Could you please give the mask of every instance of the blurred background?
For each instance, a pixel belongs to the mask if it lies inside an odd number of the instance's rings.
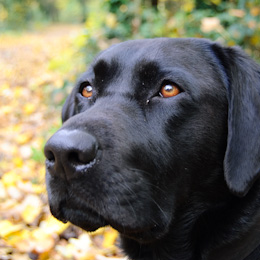
[[[260,62],[260,0],[254,0],[171,0],[113,0],[109,1],[91,0],[0,0],[0,260],[28,260],[63,259],[84,260],[124,259],[123,253],[115,246],[118,242],[118,233],[110,228],[100,229],[93,233],[89,234],[69,224],[62,224],[50,216],[44,182],[44,157],[42,151],[45,142],[61,125],[60,115],[62,104],[75,83],[77,76],[85,70],[95,55],[100,51],[115,43],[130,39],[157,37],[206,37],[229,46],[239,45],[256,61]]]

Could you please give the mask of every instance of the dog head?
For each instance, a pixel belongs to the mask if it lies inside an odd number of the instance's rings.
[[[45,147],[46,163],[46,180],[50,207],[54,216],[63,221],[68,221],[90,231],[106,225],[111,225],[124,235],[140,242],[146,242],[163,237],[180,214],[184,214],[185,205],[196,200],[206,205],[210,205],[234,195],[245,196],[258,177],[260,170],[260,122],[259,118],[260,104],[260,82],[259,67],[237,48],[225,48],[215,43],[200,39],[174,39],[160,38],[125,42],[111,47],[98,55],[88,70],[81,76],[71,94],[67,99],[62,111],[63,127],[50,138]]]

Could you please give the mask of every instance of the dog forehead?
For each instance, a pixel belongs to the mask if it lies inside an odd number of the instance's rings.
[[[201,68],[208,66],[207,48],[211,42],[207,40],[201,39],[185,38],[187,39],[159,38],[155,39],[133,40],[120,43],[112,46],[98,55],[93,64],[94,71],[103,71],[111,66],[115,69],[125,69],[131,70],[142,65],[148,64],[149,65],[154,64],[158,67],[167,67],[176,66],[185,67],[188,69],[196,68],[199,63]]]

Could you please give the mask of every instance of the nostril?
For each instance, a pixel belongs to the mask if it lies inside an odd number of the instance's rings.
[[[45,156],[47,159],[48,160],[54,162],[55,162],[55,157],[54,153],[50,150],[45,150]]]
[[[73,164],[81,164],[81,162],[79,158],[79,156],[77,152],[70,152],[68,155],[68,161]]]
[[[97,146],[93,144],[89,145],[89,142],[88,145],[86,143],[84,147],[79,148],[72,151],[68,151],[67,158],[69,163],[73,164],[74,165],[86,165],[90,163],[96,158],[97,150],[98,150]]]

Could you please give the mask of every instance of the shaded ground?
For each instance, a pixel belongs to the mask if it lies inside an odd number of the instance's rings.
[[[82,27],[78,26],[67,26],[63,25],[48,28],[40,32],[32,33],[23,33],[19,35],[0,35],[0,168],[0,260],[13,259],[17,260],[36,259],[42,260],[47,259],[85,259],[89,260],[116,259],[120,257],[119,251],[114,245],[117,240],[117,232],[109,228],[100,230],[90,235],[83,231],[68,224],[64,225],[50,216],[44,184],[44,165],[42,150],[45,141],[60,124],[60,107],[55,105],[59,104],[66,94],[64,90],[56,92],[52,89],[61,90],[64,86],[64,74],[71,82],[80,66],[80,56],[77,51],[78,45],[82,40],[80,36]]]

